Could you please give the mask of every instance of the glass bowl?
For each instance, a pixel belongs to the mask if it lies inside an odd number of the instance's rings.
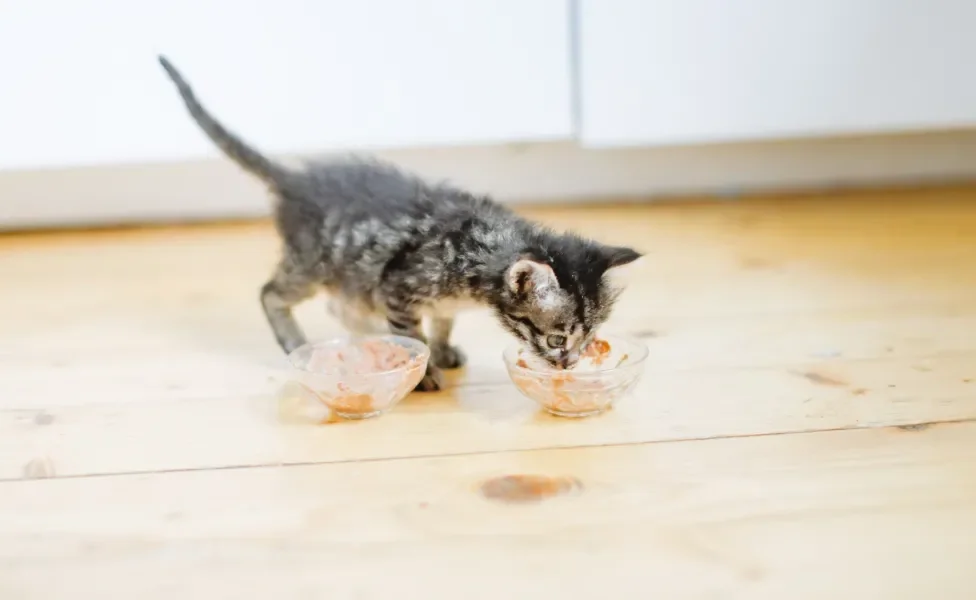
[[[430,352],[425,344],[412,338],[390,335],[352,336],[304,344],[286,357],[291,365],[290,378],[310,392],[336,415],[346,419],[364,419],[380,415],[388,411],[411,392],[424,376]]]
[[[574,367],[566,370],[556,370],[534,355],[518,342],[506,348],[503,356],[510,378],[522,394],[535,401],[551,414],[564,417],[585,417],[603,413],[631,391],[643,375],[646,359],[649,353],[647,346],[638,340],[624,336],[606,335],[595,342]]]

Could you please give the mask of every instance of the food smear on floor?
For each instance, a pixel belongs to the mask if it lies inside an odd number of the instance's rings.
[[[522,503],[537,502],[563,495],[577,493],[582,490],[582,483],[576,478],[563,476],[555,477],[540,475],[509,475],[490,479],[480,486],[481,495],[490,500],[511,503]]]

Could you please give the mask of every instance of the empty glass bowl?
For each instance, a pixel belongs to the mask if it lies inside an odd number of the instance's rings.
[[[305,344],[287,356],[291,366],[290,378],[310,392],[340,417],[347,419],[364,419],[380,415],[388,411],[411,392],[424,376],[430,352],[426,345],[415,339],[391,335],[352,336]]]
[[[549,413],[564,417],[586,417],[604,412],[633,389],[643,374],[648,351],[646,345],[636,339],[623,336],[609,335],[600,338],[572,369],[558,371],[537,358],[520,344],[516,343],[506,348],[503,358],[510,377],[520,392],[538,403]]]

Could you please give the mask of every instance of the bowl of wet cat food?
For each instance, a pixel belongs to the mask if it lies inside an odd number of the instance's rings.
[[[595,340],[586,348],[577,364],[568,369],[561,370],[553,367],[519,343],[507,347],[503,356],[510,377],[521,393],[536,402],[553,415],[578,418],[596,415],[607,410],[634,389],[643,374],[648,351],[648,347],[638,340],[623,336],[609,335]]]
[[[429,348],[423,343],[412,338],[390,335],[352,336],[305,344],[288,355],[291,370],[290,377],[325,405],[336,415],[345,419],[365,419],[378,416],[388,411],[410,393],[424,376],[430,354]]]

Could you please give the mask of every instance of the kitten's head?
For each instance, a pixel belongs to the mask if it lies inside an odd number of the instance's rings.
[[[558,244],[548,252],[529,252],[519,257],[506,268],[502,283],[504,290],[495,308],[501,324],[526,345],[533,353],[555,368],[566,368],[574,365],[599,328],[608,318],[615,300],[623,289],[624,274],[641,255],[631,248],[604,246],[570,237],[566,244]]]

